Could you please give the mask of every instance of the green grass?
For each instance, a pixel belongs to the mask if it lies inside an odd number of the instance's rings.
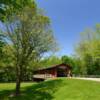
[[[21,96],[17,97],[9,97],[10,94],[14,92],[15,84],[13,83],[8,83],[0,84],[0,100],[100,100],[100,83],[98,82],[84,80],[70,79],[64,78],[59,79],[51,80],[36,84],[34,83],[22,83],[21,88],[22,93]]]

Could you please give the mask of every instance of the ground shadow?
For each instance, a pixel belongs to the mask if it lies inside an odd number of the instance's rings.
[[[9,96],[13,91],[14,93],[14,90],[10,91],[6,90],[2,91],[0,91],[0,100],[52,100],[53,98],[53,96],[54,92],[58,90],[61,85],[62,81],[61,79],[56,79],[58,80],[54,80],[46,81],[41,83],[35,84],[31,86],[27,87],[26,88],[22,90],[22,95],[18,97],[9,97]]]

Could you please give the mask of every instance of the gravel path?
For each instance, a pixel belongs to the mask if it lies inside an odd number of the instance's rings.
[[[77,77],[74,79],[78,79],[87,80],[96,81],[100,82],[100,78],[85,78]]]

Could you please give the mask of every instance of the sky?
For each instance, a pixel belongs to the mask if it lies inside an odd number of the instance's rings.
[[[60,56],[65,55],[73,55],[75,50],[74,49],[78,42],[79,42],[80,38],[80,33],[84,31],[85,29],[90,28],[94,28],[97,23],[100,23],[100,0],[36,0],[37,3],[40,8],[44,9],[45,14],[51,19],[51,24],[54,35],[57,40],[57,41],[59,45],[60,49],[57,54],[58,55]]]

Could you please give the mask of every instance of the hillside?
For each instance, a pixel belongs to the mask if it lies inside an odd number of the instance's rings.
[[[40,83],[37,84],[33,83],[23,83],[21,88],[22,92],[22,95],[19,97],[9,97],[9,95],[15,90],[13,90],[15,86],[15,84],[14,83],[10,83],[0,84],[0,100],[100,100],[100,83],[98,82],[85,80],[71,79],[63,78],[59,78],[61,79],[50,80]]]

